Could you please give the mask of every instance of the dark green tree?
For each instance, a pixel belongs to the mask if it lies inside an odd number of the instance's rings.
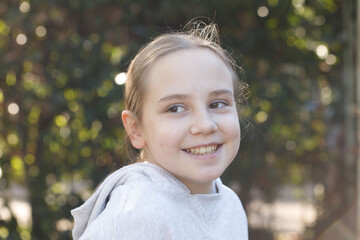
[[[131,59],[143,44],[160,33],[180,29],[191,19],[201,16],[206,20],[211,19],[219,25],[223,46],[231,52],[245,71],[242,77],[250,86],[249,108],[243,110],[250,124],[244,124],[242,150],[224,177],[226,183],[237,182],[241,187],[238,193],[246,206],[251,200],[251,189],[259,188],[267,201],[273,201],[277,187],[287,183],[299,185],[310,182],[319,186],[314,198],[318,209],[318,224],[309,229],[306,235],[308,239],[321,235],[348,207],[351,198],[347,193],[354,187],[352,167],[346,166],[342,159],[344,152],[342,141],[343,115],[343,92],[341,76],[342,44],[342,14],[343,0],[241,1],[234,0],[216,1],[188,0],[184,1],[60,0],[42,1],[36,0],[0,1],[0,197],[5,200],[6,208],[13,197],[10,190],[19,185],[27,190],[32,211],[32,225],[27,227],[17,226],[14,215],[0,223],[0,237],[12,239],[70,239],[71,219],[70,210],[83,202],[102,179],[110,172],[126,163],[124,152],[124,132],[121,125],[120,114],[123,107],[123,87],[114,81],[116,74],[125,72]],[[339,205],[334,199],[339,198],[347,204]]]

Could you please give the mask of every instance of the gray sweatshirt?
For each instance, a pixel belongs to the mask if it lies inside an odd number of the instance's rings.
[[[216,193],[208,194],[191,194],[188,188],[172,175],[160,167],[149,163],[135,163],[118,170],[106,178],[91,197],[80,207],[71,211],[75,224],[73,231],[73,240],[86,240],[90,239],[97,240],[183,240],[188,239],[225,240],[229,239],[248,240],[247,219],[242,205],[237,195],[227,187],[222,184],[220,179],[215,180]]]

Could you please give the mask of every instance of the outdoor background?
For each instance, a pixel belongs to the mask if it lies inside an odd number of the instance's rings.
[[[240,152],[223,177],[223,182],[238,193],[248,214],[251,240],[299,240],[320,239],[355,240],[356,134],[354,99],[355,91],[355,1],[339,0],[184,0],[180,1],[166,0],[153,1],[149,0],[0,0],[0,239],[71,239],[72,218],[69,211],[84,202],[104,177],[124,164],[124,133],[120,117],[123,106],[123,89],[122,80],[130,61],[142,45],[161,33],[180,29],[193,18],[209,19],[218,24],[223,45],[235,58],[244,71],[241,79],[249,84],[251,92],[248,105],[244,112],[248,118],[248,123],[243,125],[243,139]]]

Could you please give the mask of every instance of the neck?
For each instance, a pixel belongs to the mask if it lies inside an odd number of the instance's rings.
[[[198,182],[188,181],[188,180],[172,174],[175,177],[180,181],[190,190],[191,194],[207,194],[212,193],[212,189],[213,187],[214,181],[212,180],[208,182]],[[160,166],[155,162],[154,162],[143,159],[141,162],[154,164]]]
[[[208,194],[212,192],[213,182],[214,181],[212,181],[205,183],[199,183],[189,182],[183,179],[180,179],[178,178],[181,182],[187,186],[191,193],[192,194]]]

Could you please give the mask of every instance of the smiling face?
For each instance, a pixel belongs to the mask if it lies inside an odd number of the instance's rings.
[[[233,82],[231,72],[220,57],[208,49],[201,48],[181,50],[162,56],[150,69],[146,78],[146,93],[143,100],[142,118],[136,136],[130,136],[134,147],[143,149],[146,161],[160,166],[171,173],[188,187],[192,193],[209,193],[213,181],[220,176],[233,160],[237,153],[240,143],[240,129],[234,94]]]

